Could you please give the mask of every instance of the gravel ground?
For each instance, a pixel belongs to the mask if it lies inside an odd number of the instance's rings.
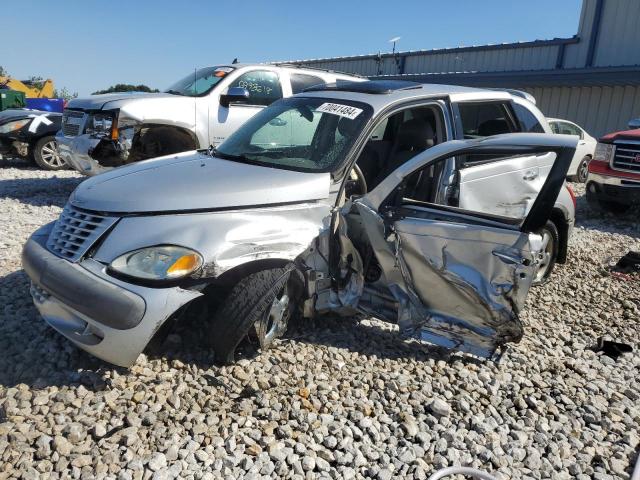
[[[611,276],[603,266],[632,249],[640,250],[638,211],[621,218],[603,217],[589,211],[579,186],[579,222],[571,242],[569,263],[557,269],[548,285],[532,290],[524,316],[527,327],[523,342],[510,348],[497,365],[396,338],[394,329],[377,321],[324,321],[295,325],[289,336],[269,351],[224,368],[212,367],[211,355],[190,328],[171,335],[161,355],[142,356],[131,370],[114,368],[78,350],[42,322],[29,298],[27,279],[20,266],[20,248],[33,229],[56,218],[68,196],[81,179],[70,171],[51,173],[35,170],[17,162],[0,160],[0,306],[0,479],[7,478],[209,478],[426,478],[435,468],[461,464],[483,468],[504,479],[600,479],[629,478],[640,440],[640,279]],[[635,351],[615,361],[589,349],[601,335],[633,344]]]

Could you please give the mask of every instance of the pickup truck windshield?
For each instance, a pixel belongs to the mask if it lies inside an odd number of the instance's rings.
[[[170,86],[165,92],[177,95],[190,96],[201,96],[205,95],[211,91],[215,85],[231,72],[235,69],[231,67],[214,66],[200,69],[193,73],[188,75],[182,79]]]
[[[278,168],[309,172],[328,172],[334,170],[344,157],[357,138],[371,116],[373,108],[367,104],[339,99],[292,97],[276,102],[253,117],[222,143],[214,152],[220,158]]]

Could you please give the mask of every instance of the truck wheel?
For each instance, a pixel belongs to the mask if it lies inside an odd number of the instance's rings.
[[[193,139],[187,134],[181,131],[175,129],[160,127],[146,129],[142,134],[137,141],[135,141],[126,163],[129,163],[171,154],[192,150],[196,148]]]
[[[267,348],[286,331],[289,320],[295,310],[300,292],[297,271],[292,267],[262,270],[249,275],[240,280],[232,289],[211,320],[209,326],[209,339],[217,361],[224,364],[233,362],[236,348],[247,335],[256,338],[261,348]]]
[[[67,168],[67,164],[66,163],[59,154],[57,143],[54,136],[45,136],[36,142],[33,148],[33,158],[36,164],[41,168],[47,170],[59,170]]]
[[[539,255],[537,268],[532,285],[542,285],[548,280],[554,268],[558,254],[559,248],[559,234],[556,225],[551,221],[547,221],[546,225],[540,230],[537,233],[543,237],[543,250]]]

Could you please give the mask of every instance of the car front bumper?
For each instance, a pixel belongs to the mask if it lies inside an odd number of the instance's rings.
[[[67,137],[60,131],[56,136],[56,140],[58,145],[59,153],[66,163],[82,174],[89,176],[93,176],[111,169],[102,166],[90,155],[97,146],[101,140],[85,134],[72,137]]]
[[[622,177],[618,177],[603,175],[596,173],[590,172],[588,176],[586,187],[590,193],[595,195],[600,199],[628,205],[640,205],[640,180],[632,180]]]
[[[162,324],[184,305],[201,295],[198,291],[185,290],[178,287],[164,288],[150,288],[123,282],[108,275],[104,265],[90,258],[77,263],[72,263],[49,252],[45,246],[52,223],[35,232],[25,244],[22,255],[23,268],[32,281],[31,292],[35,306],[47,323],[78,346],[95,356],[116,365],[127,367],[134,363],[139,355]]]

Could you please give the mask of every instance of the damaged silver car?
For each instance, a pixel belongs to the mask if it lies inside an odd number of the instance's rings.
[[[568,194],[563,183],[577,144],[571,136],[512,133],[493,135],[516,120],[510,93],[406,82],[349,82],[319,87],[275,103],[252,118],[216,149],[139,162],[87,180],[77,187],[57,222],[42,227],[32,235],[23,249],[23,265],[32,282],[31,295],[45,321],[80,347],[111,363],[130,366],[162,326],[182,317],[189,309],[207,306],[207,330],[218,361],[231,362],[237,346],[250,333],[264,348],[283,333],[292,314],[309,318],[324,314],[348,316],[362,313],[399,324],[401,334],[487,358],[507,342],[517,342],[524,332],[518,314],[545,258],[544,226],[555,213],[563,216],[566,236],[572,227],[557,198]],[[459,111],[470,106],[476,126],[461,124]],[[547,172],[533,178],[531,170]]]

